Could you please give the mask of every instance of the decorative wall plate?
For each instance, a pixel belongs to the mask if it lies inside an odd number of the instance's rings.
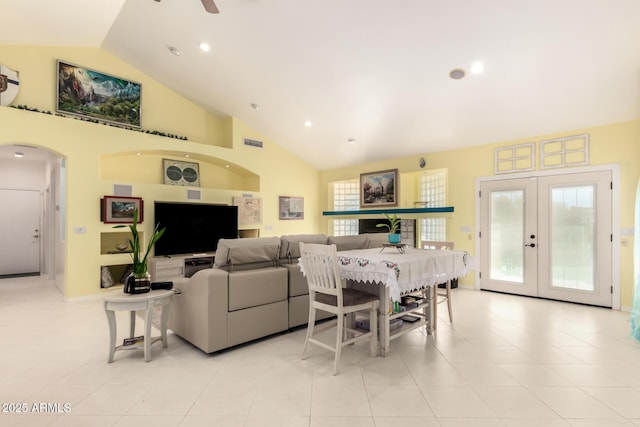
[[[10,105],[17,95],[19,87],[19,79],[18,72],[12,70],[6,66],[0,65],[0,105],[5,106]]]
[[[198,187],[200,186],[199,167],[198,163],[179,161],[167,159],[163,159],[163,169],[164,183],[170,185],[189,186]]]

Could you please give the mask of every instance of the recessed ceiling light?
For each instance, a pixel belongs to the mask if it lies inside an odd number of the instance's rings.
[[[450,78],[456,80],[464,78],[466,73],[465,72],[463,69],[457,68],[452,70],[451,70],[449,74]]]
[[[25,157],[23,156],[25,155],[21,152],[15,152],[14,155],[14,157],[19,158]]]
[[[475,74],[479,74],[483,72],[484,68],[484,67],[483,63],[479,62],[476,62],[472,64],[470,68],[470,71]]]
[[[175,56],[180,56],[181,53],[180,52],[177,48],[173,47],[169,47],[168,49],[170,53],[174,55]]]
[[[186,154],[185,157],[188,158],[191,156],[188,154]]]
[[[312,126],[312,122],[308,120],[307,119],[304,123],[304,124],[306,127],[310,127]]]
[[[350,144],[355,144],[356,140],[353,138],[349,138],[348,141]]]
[[[200,50],[204,52],[208,52],[210,51],[210,47],[208,43],[204,42],[201,42],[199,45]]]
[[[226,164],[228,165],[225,165],[225,168],[230,168],[230,165]]]

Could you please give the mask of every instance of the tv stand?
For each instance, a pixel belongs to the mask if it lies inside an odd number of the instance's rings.
[[[185,254],[166,256],[160,256],[152,258],[149,267],[152,282],[169,281],[175,281],[179,279],[189,278],[199,270],[213,267],[215,253],[207,253],[205,254],[200,253],[196,254]]]

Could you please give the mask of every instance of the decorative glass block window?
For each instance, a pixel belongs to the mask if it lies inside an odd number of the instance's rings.
[[[589,134],[583,134],[562,138],[540,141],[540,165],[541,169],[556,168],[572,166],[585,165],[589,165]]]
[[[333,211],[358,210],[360,201],[359,190],[360,184],[358,179],[350,180],[333,182]],[[332,234],[336,236],[357,235],[359,231],[357,219],[333,219],[333,230]]]
[[[533,143],[528,143],[505,147],[496,148],[494,152],[494,173],[497,174],[510,173],[535,170],[535,144]]]
[[[422,207],[442,207],[447,205],[447,191],[448,169],[439,169],[427,171],[419,178],[419,192],[420,202],[416,202]],[[421,240],[446,241],[446,218],[420,218],[420,232]]]

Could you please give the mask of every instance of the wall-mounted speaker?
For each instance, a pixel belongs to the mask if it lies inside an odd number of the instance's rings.
[[[199,190],[193,190],[189,189],[188,191],[187,189],[187,200],[201,200],[201,191]]]

